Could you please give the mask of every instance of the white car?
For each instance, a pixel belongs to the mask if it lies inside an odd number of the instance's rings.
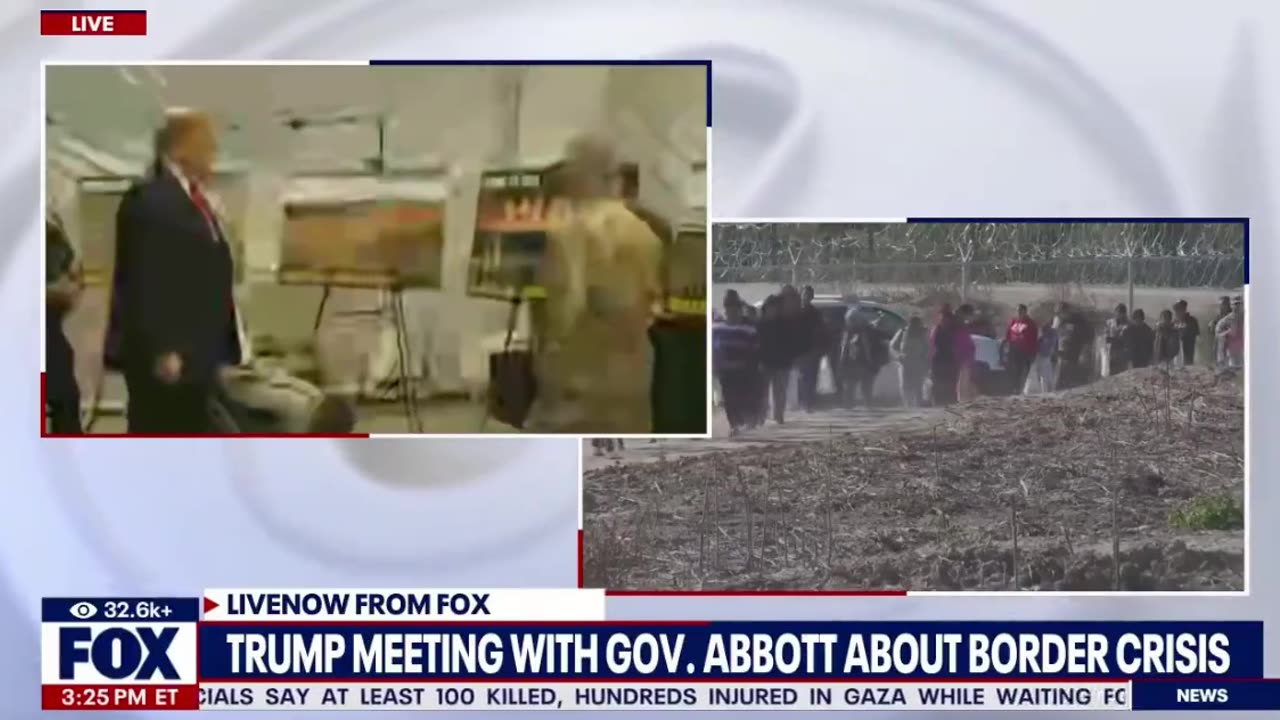
[[[971,333],[975,349],[976,370],[975,375],[976,384],[983,395],[1003,395],[1009,392],[1006,376],[1006,347],[1002,341],[981,334]],[[907,324],[907,319],[896,311],[882,304],[854,299],[843,299],[840,306],[846,308],[856,308],[870,320],[879,322],[880,329],[891,337]],[[895,403],[901,401],[897,362],[890,362],[879,372],[872,392],[877,399]],[[819,305],[820,299],[815,297],[815,305]]]
[[[975,346],[975,383],[981,395],[1005,395],[1014,394],[1013,382],[1006,370],[1007,346],[1005,342],[984,335],[972,334],[972,338]]]
[[[988,371],[1003,372],[1005,368],[1004,357],[1004,343],[995,339],[983,335],[973,334],[971,336],[975,346],[975,362],[982,364]]]

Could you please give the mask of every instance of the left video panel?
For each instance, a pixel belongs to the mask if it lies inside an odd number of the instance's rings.
[[[707,369],[707,213],[710,65],[707,61],[616,63],[436,63],[49,65],[44,66],[46,231],[43,435],[384,435],[567,434],[601,436],[704,436],[710,432]]]

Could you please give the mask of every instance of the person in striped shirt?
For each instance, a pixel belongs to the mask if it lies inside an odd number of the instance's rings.
[[[721,386],[723,400],[731,434],[736,435],[744,428],[755,425],[757,414],[755,404],[758,400],[759,374],[759,343],[755,327],[746,320],[743,302],[737,292],[731,289],[725,295],[723,320],[714,323],[712,328],[713,370]]]

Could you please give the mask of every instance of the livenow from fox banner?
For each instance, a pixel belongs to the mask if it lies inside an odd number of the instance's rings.
[[[703,435],[707,433],[706,211],[709,62],[672,60],[598,62],[59,65],[46,67],[46,265],[45,432],[57,435],[477,434],[481,433]]]
[[[670,591],[1231,592],[1245,591],[1245,349],[1248,223],[1244,220],[974,220],[883,222],[717,222],[713,227],[715,430],[713,439],[632,443],[595,440],[584,452],[583,585],[644,594]]]

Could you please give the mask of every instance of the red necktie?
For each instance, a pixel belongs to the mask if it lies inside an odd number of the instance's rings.
[[[218,226],[214,215],[207,199],[202,192],[198,184],[192,182],[190,185],[190,195],[193,202],[198,208],[209,224],[215,240],[219,239],[218,234]]]
[[[202,192],[198,184],[191,182],[190,187],[190,195],[192,200],[209,224],[215,244],[221,240],[220,230],[215,216],[207,199]],[[227,298],[231,325],[238,337],[238,325],[233,295]]]

